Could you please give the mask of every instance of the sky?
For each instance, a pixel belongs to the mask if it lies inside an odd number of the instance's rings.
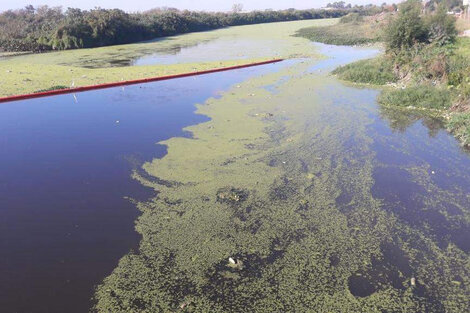
[[[293,7],[299,9],[318,8],[324,6],[329,2],[339,1],[341,0],[0,0],[0,11],[4,11],[10,9],[18,9],[30,4],[34,6],[42,5],[69,7],[78,7],[84,9],[90,9],[98,6],[104,8],[119,8],[128,12],[142,11],[157,7],[173,7],[181,9],[212,11],[229,11],[234,3],[242,3],[246,11],[262,9],[285,9]],[[354,0],[346,1],[346,3],[359,4],[369,4],[367,3],[381,4],[385,0]],[[384,2],[393,2],[389,0]]]

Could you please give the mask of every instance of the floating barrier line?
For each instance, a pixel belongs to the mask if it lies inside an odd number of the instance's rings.
[[[251,67],[275,63],[283,61],[283,59],[274,59],[274,60],[245,64],[228,67],[225,67],[200,71],[172,75],[147,78],[132,80],[108,83],[78,87],[53,90],[28,94],[0,97],[0,103],[14,101],[36,98],[49,96],[82,92],[92,90],[110,88],[120,86],[138,84],[159,81],[174,79],[207,74]]]

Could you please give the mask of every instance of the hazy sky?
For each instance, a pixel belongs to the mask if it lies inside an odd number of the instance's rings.
[[[294,7],[300,9],[321,7],[325,5],[329,2],[340,1],[338,0],[0,0],[0,11],[21,8],[29,4],[34,6],[43,5],[69,7],[79,7],[85,9],[89,9],[98,6],[105,8],[119,8],[128,11],[140,11],[161,6],[174,7],[181,9],[201,10],[212,11],[229,11],[234,3],[242,3],[245,10],[266,9],[284,9]],[[381,4],[385,0],[352,0],[344,2],[355,4],[365,4],[370,3]],[[389,0],[384,2],[393,2]]]

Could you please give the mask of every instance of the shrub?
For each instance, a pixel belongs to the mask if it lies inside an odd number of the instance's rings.
[[[428,32],[427,38],[429,42],[434,44],[441,45],[449,44],[454,42],[458,33],[457,31],[455,18],[447,14],[447,10],[444,5],[440,5],[434,14],[428,15],[425,20],[426,28]]]
[[[387,50],[399,50],[411,48],[413,46],[417,43],[427,41],[427,30],[424,22],[421,16],[421,2],[417,0],[408,0],[400,5],[398,17],[390,22],[389,26],[385,32],[385,38]]]

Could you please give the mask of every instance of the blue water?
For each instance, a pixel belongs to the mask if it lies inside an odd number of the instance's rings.
[[[308,72],[311,73],[315,73],[328,72],[333,70],[339,66],[342,66],[355,61],[366,59],[374,57],[380,53],[380,49],[376,48],[350,47],[352,46],[339,46],[329,45],[321,43],[313,43],[318,52],[323,55],[328,56],[328,58],[319,62],[310,68]]]
[[[232,85],[251,77],[277,70],[285,64],[279,63],[259,67],[146,84],[7,103],[0,105],[0,312],[85,312],[90,308],[94,287],[115,268],[120,257],[138,246],[139,238],[132,225],[139,213],[133,204],[126,198],[145,199],[153,195],[151,191],[130,178],[132,170],[140,168],[143,162],[165,155],[167,149],[156,142],[177,136],[189,136],[182,129],[186,126],[206,121],[207,117],[195,114],[195,104],[205,102],[208,98],[217,96]]]

